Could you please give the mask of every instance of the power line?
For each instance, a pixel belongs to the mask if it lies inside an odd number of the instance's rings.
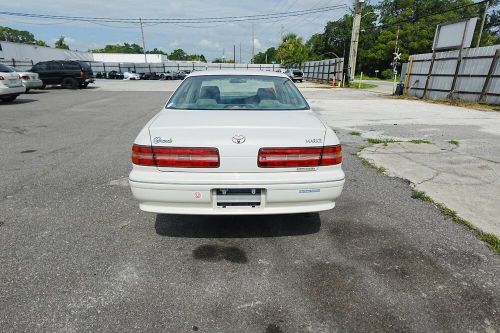
[[[430,13],[426,15],[419,16],[418,20],[413,20],[409,17],[389,24],[383,24],[375,27],[380,28],[387,28],[399,25],[405,23],[414,23],[426,18],[432,17],[433,16],[455,11],[457,10],[466,8],[479,5],[484,3],[488,1],[489,0],[483,0],[481,1],[465,5],[457,6],[443,11]]]
[[[144,24],[151,23],[165,24],[182,23],[195,24],[218,23],[222,23],[248,21],[258,21],[273,20],[281,18],[294,17],[308,15],[320,12],[337,10],[344,7],[346,5],[342,4],[340,5],[336,5],[317,8],[292,11],[277,13],[251,15],[237,16],[193,18],[177,18],[157,19],[151,18],[142,20]],[[0,11],[0,15],[30,18],[54,20],[58,20],[75,21],[95,23],[97,22],[112,23],[117,23],[140,24],[139,20],[134,18],[116,18],[94,17],[55,15]]]

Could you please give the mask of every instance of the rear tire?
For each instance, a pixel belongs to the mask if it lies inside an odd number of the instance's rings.
[[[12,102],[19,96],[17,95],[13,96],[5,97],[1,98],[2,101],[7,102]]]
[[[77,80],[73,78],[69,77],[67,77],[63,79],[62,83],[62,87],[65,89],[77,89],[79,85]]]
[[[27,88],[25,91],[25,93],[29,93],[29,92],[31,88]]]
[[[42,84],[42,86],[38,89],[44,90],[46,88],[46,84]]]

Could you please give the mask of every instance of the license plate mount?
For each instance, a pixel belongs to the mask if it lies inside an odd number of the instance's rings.
[[[217,206],[220,207],[225,208],[229,206],[236,206],[257,207],[261,205],[262,199],[262,189],[254,188],[245,188],[241,189],[239,188],[237,189],[215,189],[216,201]]]

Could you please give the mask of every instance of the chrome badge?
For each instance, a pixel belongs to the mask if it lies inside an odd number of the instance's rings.
[[[246,141],[246,137],[242,135],[238,134],[237,134],[233,136],[232,141],[237,144],[241,144],[245,142]]]

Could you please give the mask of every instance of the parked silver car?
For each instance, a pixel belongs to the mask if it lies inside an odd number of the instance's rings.
[[[301,70],[297,69],[288,69],[285,71],[285,75],[287,75],[292,81],[297,82],[303,82],[303,73]]]
[[[33,72],[25,71],[10,66],[6,66],[10,69],[18,74],[19,74],[21,80],[23,85],[26,89],[26,93],[28,93],[30,89],[40,88],[44,85],[41,79],[40,81],[39,74]]]

